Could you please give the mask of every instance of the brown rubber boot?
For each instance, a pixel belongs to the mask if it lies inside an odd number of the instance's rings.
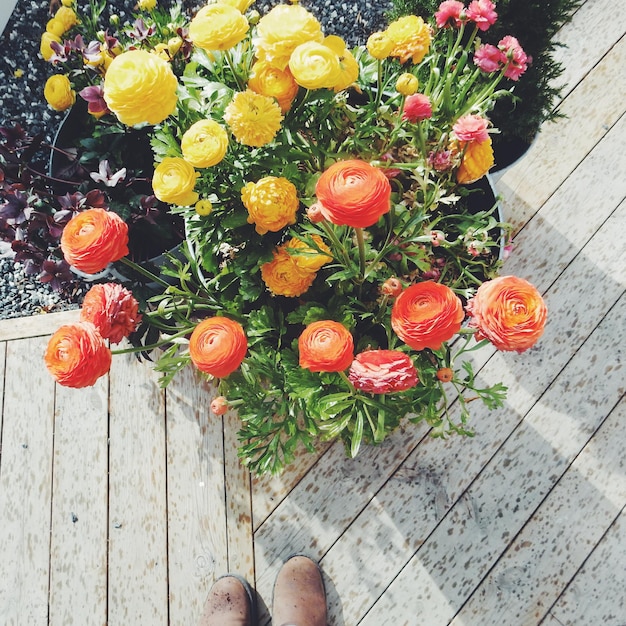
[[[251,589],[245,580],[233,575],[227,575],[220,578],[213,584],[203,610],[198,626],[253,626],[254,603]]]
[[[294,556],[286,561],[278,574],[274,588],[272,624],[276,626],[327,626],[327,612],[325,591],[322,576],[317,563],[305,556]]]

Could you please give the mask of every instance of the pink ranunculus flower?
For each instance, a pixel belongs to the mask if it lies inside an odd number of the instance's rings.
[[[507,62],[506,55],[497,47],[491,44],[482,44],[476,51],[474,55],[474,63],[483,71],[487,73],[492,73],[501,70]]]
[[[520,77],[527,69],[528,65],[533,60],[528,57],[515,37],[509,35],[502,38],[498,44],[498,47],[505,57],[505,62],[507,66],[504,73],[505,77],[511,80],[517,81]]]
[[[425,119],[429,119],[432,115],[432,105],[430,99],[424,94],[417,93],[407,97],[404,104],[402,116],[402,119],[414,123],[421,121]]]
[[[484,31],[488,30],[490,26],[496,22],[497,18],[497,14],[495,10],[495,5],[489,0],[473,0],[469,5],[467,9],[467,17],[469,20],[474,22],[479,30]]]
[[[368,350],[357,355],[350,368],[348,378],[356,388],[367,393],[382,394],[404,391],[413,387],[419,382],[417,372],[410,357],[405,353],[394,350]]]
[[[464,9],[463,3],[457,0],[444,0],[440,5],[438,10],[435,15],[436,24],[438,28],[443,28],[453,24],[456,27],[460,27],[462,23],[462,16]]]
[[[457,139],[464,142],[474,142],[481,143],[489,139],[489,135],[487,129],[488,125],[488,121],[480,115],[469,114],[459,118],[453,126],[453,131]]]

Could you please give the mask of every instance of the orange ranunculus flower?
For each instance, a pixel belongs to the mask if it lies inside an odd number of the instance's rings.
[[[248,83],[248,88],[258,94],[275,99],[280,107],[282,113],[286,113],[290,108],[292,103],[298,92],[299,87],[288,67],[282,70],[266,62],[260,61],[256,61],[252,67]]]
[[[324,265],[333,260],[332,252],[319,235],[315,234],[311,237],[316,247],[314,247],[299,239],[294,237],[283,246],[286,251],[290,253],[293,259],[298,266],[307,271],[316,272]]]
[[[411,285],[398,296],[393,306],[391,316],[391,325],[398,337],[415,350],[421,350],[428,348],[435,350],[439,349],[444,341],[448,340],[460,330],[464,315],[463,308],[460,300],[452,290],[445,285],[431,281],[427,281]]]
[[[467,305],[467,310],[471,317],[469,326],[478,329],[476,339],[487,338],[498,350],[523,352],[534,345],[543,333],[547,317],[547,308],[542,297],[536,288],[526,280],[513,276],[501,276],[482,284]]]
[[[251,224],[255,224],[255,230],[262,235],[269,231],[277,232],[286,226],[296,222],[296,213],[299,206],[299,202],[296,186],[284,177],[266,176],[255,182],[247,183],[241,191],[242,201],[249,214],[247,221]]]
[[[357,228],[363,228],[371,226],[376,223],[381,216],[390,210],[391,198],[391,186],[389,181],[382,171],[361,160],[354,159],[343,161],[339,161],[330,166],[319,178],[316,187],[316,194],[324,217],[334,224],[351,226]]]
[[[324,320],[310,323],[298,338],[299,360],[300,366],[313,372],[338,372],[343,371],[349,367],[353,360],[353,353],[354,347],[352,334],[341,324],[331,320]]]
[[[141,320],[141,316],[138,312],[139,305],[132,292],[116,283],[108,283],[93,285],[85,296],[82,304],[81,315],[81,320],[92,322],[96,327],[103,338],[108,339],[113,343],[118,343],[135,331]]]
[[[95,326],[90,322],[82,321],[74,324],[61,326],[49,340],[44,357],[46,367],[58,383],[64,386],[76,388],[91,386],[96,382],[98,378],[107,373],[110,367],[112,358],[111,352]]]
[[[103,84],[104,98],[108,107],[122,123],[130,126],[141,123],[158,124],[175,111],[178,98],[177,92],[178,82],[169,62],[145,50],[134,49],[122,53],[114,58],[107,70]]]
[[[462,184],[470,183],[480,179],[485,175],[494,164],[494,155],[492,147],[492,141],[490,137],[486,140],[481,142],[469,142],[466,147],[463,155],[461,164],[457,171],[457,181]]]
[[[385,32],[389,38],[394,42],[390,55],[398,58],[402,64],[411,59],[413,64],[417,64],[421,62],[427,53],[431,43],[431,33],[430,26],[420,17],[413,15],[408,15],[399,18],[390,24]]]
[[[189,28],[189,35],[194,45],[208,51],[219,50],[228,50],[243,40],[249,28],[248,20],[237,8],[225,3],[216,2],[205,6],[199,10],[190,23]]]
[[[416,369],[410,357],[405,353],[395,350],[368,350],[357,355],[351,365],[348,376],[355,388],[368,393],[381,394],[404,391],[415,386],[419,382]]]
[[[247,352],[247,339],[243,327],[237,322],[228,318],[218,316],[203,320],[196,327],[191,336],[189,346],[189,353],[192,361],[198,369],[217,378],[225,378],[239,367]]]
[[[91,208],[79,213],[68,222],[63,231],[60,244],[65,260],[72,266],[81,271],[91,274],[101,271],[110,263],[117,261],[128,254],[128,226],[116,213],[99,208]]]
[[[265,263],[261,266],[261,275],[262,279],[270,291],[275,295],[279,295],[289,297],[298,297],[304,293],[309,289],[316,277],[316,273],[309,270],[299,265],[296,261],[296,257],[291,255],[286,251],[283,245],[274,251],[272,261]]]

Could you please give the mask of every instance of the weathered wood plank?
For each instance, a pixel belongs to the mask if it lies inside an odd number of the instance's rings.
[[[620,276],[620,268],[626,268],[626,253],[620,243],[626,224],[626,201],[605,224],[545,295],[550,313],[550,319],[543,337],[537,347],[522,355],[496,354],[482,370],[480,379],[491,385],[501,379],[509,388],[507,410],[490,412],[478,407],[473,408],[477,437],[472,440],[453,438],[446,442],[428,439],[417,447],[351,527],[349,532],[338,540],[323,560],[324,568],[335,583],[328,600],[334,615],[339,610],[356,617],[363,614],[403,567],[408,557],[420,547],[481,468],[561,370],[624,290],[624,285],[611,278],[612,272]],[[615,254],[616,249],[622,249],[621,256]]]
[[[228,557],[228,568],[230,572],[236,573],[246,578],[250,582],[254,581],[256,576],[252,522],[251,478],[249,471],[241,464],[237,455],[238,442],[237,433],[240,428],[240,419],[234,411],[228,411],[223,417],[224,437],[224,455],[226,494],[226,506]]]
[[[7,347],[7,342],[1,342],[0,345],[0,411],[0,472],[1,470],[1,463],[2,459],[1,455],[2,433],[2,429],[4,410],[4,393],[5,371],[5,363]]]
[[[626,461],[623,454],[626,438],[623,423],[626,418],[626,401],[622,401],[611,413],[493,568],[451,623],[455,626],[471,623],[498,626],[508,621],[518,624],[537,624],[541,620],[626,504]],[[605,612],[610,615],[615,608],[615,596],[607,599],[604,590],[597,589],[595,594],[588,587],[583,593],[582,601],[595,604],[598,618]],[[606,624],[606,619],[578,622]],[[622,571],[626,570],[622,561]]]
[[[362,622],[363,626],[408,623],[417,615],[426,617],[429,625],[448,624],[545,496],[554,486],[624,393],[623,357],[620,346],[626,335],[623,323],[626,313],[626,294],[612,309],[514,431],[405,567]],[[589,368],[598,358],[603,354],[603,367]]]
[[[385,482],[394,470],[427,433],[428,428],[423,424],[402,426],[380,445],[363,447],[355,459],[347,458],[342,444],[336,442],[282,503],[255,534],[255,552],[257,571],[257,589],[263,598],[271,598],[275,577],[284,559],[293,553],[304,553],[319,559],[346,530],[358,514]]]
[[[315,465],[331,445],[327,442],[316,442],[316,453],[308,453],[303,446],[299,446],[294,462],[281,474],[277,476],[267,475],[252,478],[253,526],[255,532],[282,501],[295,487],[311,468]]]
[[[6,358],[0,478],[0,623],[9,626],[35,626],[48,624],[48,591],[50,548],[50,515],[52,491],[51,481],[54,417],[54,382],[46,370],[42,358],[46,343],[45,339],[25,339],[7,344]]]
[[[80,310],[74,310],[55,313],[36,315],[28,317],[16,318],[0,320],[0,341],[9,341],[17,339],[35,337],[53,334],[61,325],[72,323],[78,320],[80,316]]]
[[[518,228],[527,222],[558,188],[623,114],[626,109],[626,80],[623,69],[626,62],[626,37],[622,37],[620,41],[561,104],[558,110],[567,117],[543,125],[537,138],[522,160],[494,176],[505,218]],[[610,84],[611,90],[605,87]]]
[[[69,389],[57,385],[55,409],[55,432],[52,511],[50,593],[50,624],[54,626],[80,625],[84,624],[105,625],[107,621],[107,583],[108,443],[108,377],[102,377],[94,387],[83,389]]]
[[[563,26],[557,34],[556,40],[563,45],[555,49],[553,58],[563,63],[564,71],[557,81],[558,85],[564,85],[563,97],[580,82],[585,79],[588,74],[598,61],[624,34],[624,24],[622,19],[611,19],[620,3],[613,0],[591,0],[584,3],[576,13],[573,20],[569,23]],[[590,36],[590,33],[601,33],[601,36]]]
[[[146,623],[157,626],[168,622],[166,467],[164,402],[163,391],[158,387],[156,374],[149,363],[139,363],[132,354],[115,356],[110,373],[109,527],[109,622],[110,626]]]
[[[515,238],[516,250],[508,261],[505,270],[533,280],[535,284],[542,285],[546,277],[551,277],[550,282],[562,271],[626,196],[626,177],[622,175],[626,168],[626,153],[622,148],[626,131],[626,115],[624,115],[548,201]]]
[[[226,525],[223,434],[222,419],[210,414],[209,405],[215,393],[214,387],[198,376],[194,368],[188,367],[177,374],[166,390],[167,442],[167,492],[170,624],[196,624],[209,589],[216,578],[226,572],[228,567]]]
[[[623,509],[621,513],[595,548],[593,552],[552,608],[550,615],[559,626],[577,626],[581,624],[601,624],[605,626],[624,626],[624,607],[626,607],[626,572],[624,551],[626,544],[626,513]],[[585,511],[592,510],[586,507]],[[620,433],[622,440],[624,435]]]

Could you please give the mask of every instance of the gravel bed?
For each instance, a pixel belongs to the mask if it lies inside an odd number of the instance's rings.
[[[6,54],[0,56],[0,126],[18,123],[31,134],[44,132],[50,142],[62,117],[47,106],[43,97],[43,86],[50,73],[49,65],[39,56],[39,39],[50,16],[50,3],[45,0],[19,0],[15,9],[0,39],[0,44]],[[0,246],[0,319],[28,316],[45,312],[66,310],[78,307],[85,290],[79,288],[72,296],[62,297],[34,277],[25,275],[22,266],[13,262],[5,246]],[[326,33],[342,36],[350,47],[364,42],[370,33],[383,27],[386,21],[384,13],[391,8],[392,0],[384,0],[374,3],[363,0],[348,0],[341,2],[330,0],[304,0],[300,3],[310,10],[321,22]],[[109,9],[116,12],[123,22],[137,0],[108,0]],[[263,14],[280,2],[259,0],[255,7]],[[204,3],[185,0],[188,7],[198,6]]]

